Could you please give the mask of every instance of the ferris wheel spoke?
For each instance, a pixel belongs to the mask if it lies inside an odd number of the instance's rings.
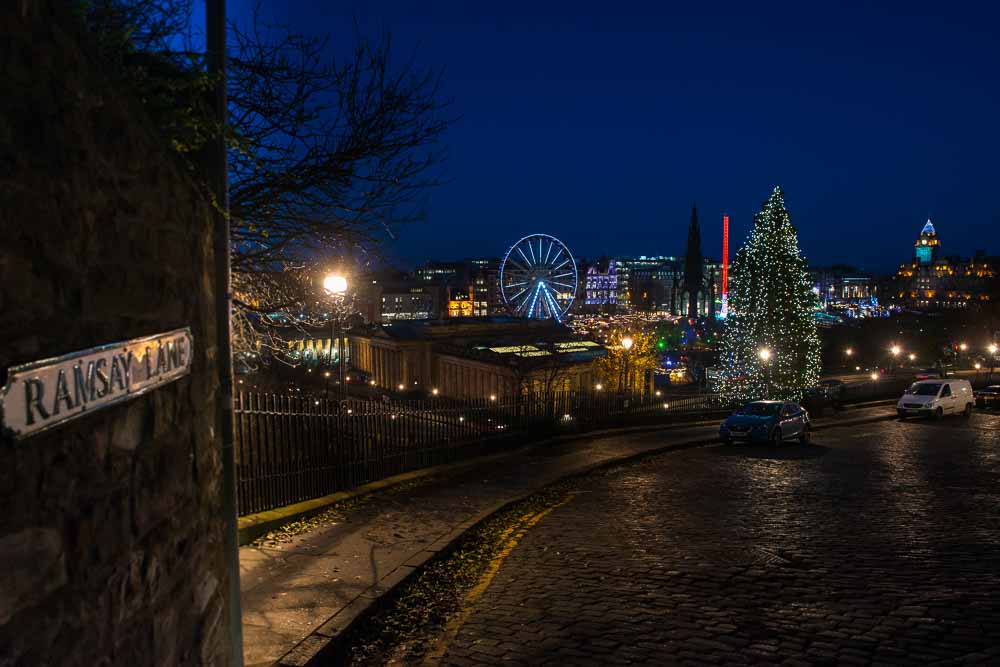
[[[545,255],[545,259],[542,264],[547,264],[548,262],[549,256],[551,253],[554,243],[550,240],[549,246],[547,250]]]
[[[570,262],[570,260],[566,259],[558,265],[554,266],[552,269],[553,272],[557,271]]]
[[[518,247],[517,250],[518,252],[524,260],[525,262],[529,267],[533,265],[533,262],[530,260],[528,258],[520,247]]]

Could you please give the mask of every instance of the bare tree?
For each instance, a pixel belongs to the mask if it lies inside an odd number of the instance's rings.
[[[230,202],[235,333],[234,352],[267,358],[269,350],[283,357],[286,329],[306,329],[324,322],[323,295],[316,292],[316,273],[333,262],[366,266],[395,226],[425,218],[424,194],[439,181],[438,168],[445,156],[439,140],[449,124],[438,72],[419,69],[411,59],[395,63],[388,33],[373,41],[357,33],[342,59],[330,57],[330,38],[309,36],[282,25],[267,24],[256,10],[248,27],[230,24],[228,56]],[[190,0],[95,0],[87,5],[88,24],[110,46],[104,50],[116,58],[178,153],[191,154],[219,128],[212,124],[204,99],[211,87],[199,55],[190,48]]]
[[[438,182],[436,170],[444,155],[437,143],[447,126],[438,73],[418,70],[411,61],[394,68],[391,59],[391,39],[385,34],[375,43],[358,35],[351,56],[342,61],[325,59],[329,39],[305,36],[283,26],[267,25],[256,16],[249,30],[232,25],[229,88],[231,123],[237,135],[230,152],[233,271],[238,308],[250,313],[296,312],[308,318],[311,293],[300,289],[304,282],[286,275],[291,267],[299,271],[333,257],[355,256],[363,262],[395,226],[424,218],[423,193]]]

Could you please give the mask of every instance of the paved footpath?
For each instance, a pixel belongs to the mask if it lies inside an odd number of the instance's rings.
[[[325,525],[282,545],[240,548],[241,579],[245,662],[248,666],[271,665],[386,575],[434,542],[481,513],[571,473],[607,461],[660,448],[673,443],[709,438],[717,433],[717,425],[600,437],[565,442],[523,452],[445,480],[434,480],[399,493],[381,493],[337,523]],[[887,412],[885,407],[847,410],[838,419],[870,418]]]
[[[466,611],[465,623],[439,652],[445,665],[536,664],[583,665],[644,664],[1000,664],[1000,416],[977,414],[969,420],[954,418],[939,423],[886,421],[816,433],[812,445],[786,444],[777,450],[765,446],[723,445],[681,451],[581,478],[574,499],[551,512],[521,539],[485,592]]]

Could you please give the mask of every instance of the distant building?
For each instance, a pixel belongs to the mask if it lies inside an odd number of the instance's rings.
[[[918,310],[962,309],[988,303],[996,289],[995,283],[1000,273],[1000,258],[986,256],[985,251],[979,251],[970,259],[963,259],[956,256],[943,256],[939,237],[933,224],[929,219],[922,229],[914,245],[914,257],[909,263],[901,265],[892,286],[891,301],[893,305]]]
[[[596,379],[596,360],[607,353],[597,342],[578,339],[568,327],[552,320],[535,320],[507,317],[486,317],[399,322],[372,328],[365,332],[351,332],[349,338],[349,356],[353,366],[367,373],[375,384],[390,391],[411,390],[438,391],[438,395],[466,399],[488,400],[490,396],[510,395],[522,391],[549,391],[580,390],[592,387]]]
[[[619,284],[617,267],[615,259],[607,259],[590,264],[587,268],[584,283],[584,310],[591,312],[616,312],[618,304]]]
[[[454,262],[429,262],[417,269],[415,273],[416,279],[423,283],[443,286],[447,293],[446,308],[441,316],[454,317],[477,317],[503,313],[505,309],[500,290],[499,275],[499,260],[493,258],[485,259],[479,258]]]
[[[828,267],[815,267],[809,269],[809,276],[821,307],[828,311],[839,311],[849,315],[859,315],[864,311],[879,308],[879,289],[875,276],[848,265],[836,265]]]

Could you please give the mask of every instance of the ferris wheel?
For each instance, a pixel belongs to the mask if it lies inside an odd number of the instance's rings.
[[[520,239],[506,253],[500,267],[500,283],[502,296],[507,307],[514,315],[533,319],[562,318],[569,309],[576,295],[578,280],[576,264],[568,248],[558,239],[546,234],[534,234]]]

